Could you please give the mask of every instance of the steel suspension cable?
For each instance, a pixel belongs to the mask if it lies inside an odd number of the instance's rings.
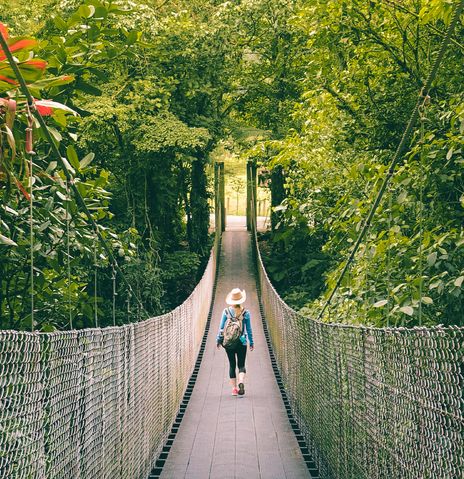
[[[395,152],[386,175],[382,183],[351,252],[329,296],[319,314],[317,320],[321,319],[325,311],[330,304],[359,248],[371,224],[373,218],[380,203],[391,178],[410,137],[419,115],[419,110],[424,98],[428,97],[434,80],[440,67],[450,41],[464,7],[464,0],[460,0],[453,13],[452,18],[447,30],[436,59],[423,87],[419,93],[419,97],[413,110],[399,144]]]
[[[94,242],[93,249],[94,271],[94,324],[97,329],[98,327],[98,304],[97,300],[98,288],[98,273],[97,266],[98,268],[97,259],[97,253],[96,242]],[[95,238],[97,238],[97,235],[95,231],[94,234]]]
[[[33,205],[33,186],[34,182],[33,169],[33,158],[34,152],[29,150],[29,197],[30,195],[29,204],[29,224],[30,232],[29,230],[30,238],[29,237],[30,245],[30,264],[31,302],[31,331],[33,332],[35,328],[34,321],[35,294],[34,277],[34,228]]]
[[[418,314],[419,326],[422,326],[422,313],[423,291],[423,251],[424,229],[423,222],[424,224],[424,178],[422,175],[420,179],[419,192],[419,247],[418,251],[419,257],[419,297]],[[420,166],[422,172],[425,166],[425,132],[426,108],[430,97],[426,96],[420,108]]]
[[[70,198],[69,183],[70,182],[66,181],[66,241],[67,259],[66,263],[67,267],[67,282],[68,304],[69,326],[73,330],[72,311],[71,285],[71,281],[70,246],[70,210],[69,206]]]
[[[37,111],[34,104],[34,100],[13,56],[3,35],[0,32],[0,45],[3,50],[8,61],[19,83],[20,89],[26,98],[28,107],[33,114],[43,131],[45,137],[63,169],[66,179],[70,184],[72,190],[77,200],[78,205],[82,208],[88,220],[96,232],[99,240],[107,254],[111,263],[113,263],[114,267],[120,275],[129,291],[133,292],[132,286],[126,278],[111,249],[99,230],[96,222],[93,218],[84,200],[75,184],[72,181],[73,177],[69,170],[69,167],[66,159],[62,157],[61,153],[58,147],[55,143],[49,130],[43,118]],[[134,295],[143,310],[148,317],[149,315],[142,302],[138,296]]]

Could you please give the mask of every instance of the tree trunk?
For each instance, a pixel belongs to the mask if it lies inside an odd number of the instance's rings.
[[[179,242],[182,235],[182,217],[179,204],[178,179],[177,174],[173,170],[173,162],[172,158],[166,157],[155,163],[154,164],[147,175],[148,183],[148,196],[147,200],[149,209],[150,221],[155,233],[155,238],[160,246],[162,251],[170,251],[177,248]]]
[[[192,216],[190,202],[188,194],[188,171],[183,164],[181,160],[178,165],[180,174],[180,189],[181,197],[184,203],[185,208],[185,212],[187,220],[186,226],[187,240],[188,244],[191,245],[193,240],[192,223]]]
[[[284,185],[284,176],[282,167],[278,165],[273,168],[271,175],[271,182],[270,186],[271,192],[271,207],[275,207],[281,204],[281,203],[286,197]],[[271,227],[273,232],[276,228],[281,218],[281,212],[275,212],[271,210]]]
[[[207,179],[205,167],[205,159],[199,158],[192,162],[190,203],[192,220],[192,240],[190,244],[190,250],[201,254],[206,253],[208,245],[209,212],[207,186]]]

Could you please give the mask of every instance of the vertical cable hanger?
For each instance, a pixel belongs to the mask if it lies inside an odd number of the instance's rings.
[[[421,174],[419,188],[419,211],[418,215],[419,225],[419,248],[418,252],[419,256],[419,261],[418,265],[419,273],[419,294],[418,317],[419,326],[422,326],[422,311],[423,289],[423,249],[424,229],[423,225],[424,207],[423,201],[424,189],[424,175]],[[420,169],[423,171],[425,163],[425,150],[424,146],[425,140],[425,132],[426,108],[430,102],[430,98],[427,94],[419,110],[420,118],[420,152],[419,156],[420,162]]]
[[[112,282],[112,312],[113,326],[116,326],[116,298],[117,294],[116,289],[116,271],[114,261],[112,264],[112,278],[111,276]]]
[[[348,301],[348,307],[346,312],[349,318],[349,319],[351,323],[352,302],[352,297],[351,299],[353,289],[352,278],[351,268],[349,268],[347,272],[347,294],[345,297],[345,301]]]
[[[73,329],[72,312],[71,287],[71,275],[70,252],[70,213],[69,209],[70,195],[69,184],[67,178],[65,183],[66,191],[66,208],[65,206],[66,214],[66,240],[67,262],[66,261],[67,269],[67,275],[68,311],[69,325],[70,329]]]
[[[97,293],[98,293],[97,289],[98,281],[97,248],[97,241],[98,237],[95,231],[94,232],[94,236],[95,234],[94,241],[93,250],[94,272],[94,322],[96,329],[98,326],[98,314]]]
[[[34,281],[34,235],[33,212],[33,186],[34,182],[33,169],[33,157],[36,153],[33,149],[33,117],[29,103],[26,103],[27,120],[28,124],[26,131],[26,153],[29,157],[29,214],[30,242],[30,272],[31,294],[31,330],[33,333],[35,328],[34,321],[34,304],[35,300]]]
[[[369,280],[369,269],[370,261],[369,254],[370,256],[369,239],[369,231],[367,231],[363,254],[365,264],[364,267],[364,298],[363,300],[365,305],[369,308],[370,299]]]
[[[392,197],[393,191],[390,183],[387,190],[388,198],[388,221],[387,226],[388,230],[387,241],[386,261],[387,273],[386,281],[387,291],[387,302],[386,306],[387,310],[386,321],[387,321],[386,326],[389,327],[390,325],[390,313],[392,309],[391,305],[392,301],[391,274],[391,255],[390,251],[391,247],[391,239],[392,217]]]

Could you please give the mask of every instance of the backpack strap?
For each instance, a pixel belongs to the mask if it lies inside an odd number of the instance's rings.
[[[238,316],[233,316],[228,306],[224,311],[228,319],[241,319],[243,323],[243,321],[245,317],[245,314],[249,311],[245,309],[244,308]]]

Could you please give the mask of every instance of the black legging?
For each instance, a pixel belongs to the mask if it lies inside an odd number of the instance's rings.
[[[240,344],[234,349],[226,349],[227,354],[229,362],[229,376],[231,379],[236,378],[236,368],[238,362],[239,373],[246,373],[245,362],[247,350],[247,346]]]

